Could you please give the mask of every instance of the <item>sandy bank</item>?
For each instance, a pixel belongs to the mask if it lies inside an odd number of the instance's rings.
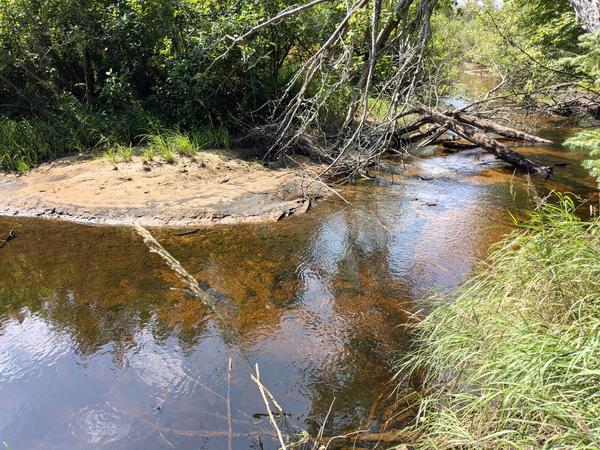
[[[0,174],[0,215],[45,217],[87,223],[119,225],[131,223],[132,219],[146,226],[185,226],[227,223],[261,222],[276,221],[291,215],[305,212],[313,201],[327,194],[326,189],[306,176],[303,167],[268,169],[259,164],[237,158],[236,152],[203,152],[194,158],[178,157],[173,164],[155,162],[146,165],[138,155],[131,161],[115,165],[105,158],[72,157],[45,164],[25,175]]]

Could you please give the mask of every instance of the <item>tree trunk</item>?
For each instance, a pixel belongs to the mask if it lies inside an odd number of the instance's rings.
[[[594,32],[600,28],[600,0],[570,0],[578,18],[581,22],[583,27],[589,32]]]
[[[548,177],[552,174],[554,168],[542,166],[516,152],[506,145],[487,136],[477,128],[468,124],[459,122],[459,120],[435,110],[427,108],[421,108],[423,114],[430,117],[437,123],[478,146],[491,153],[500,159],[511,164],[516,167],[531,173],[542,175]]]
[[[524,132],[500,125],[492,121],[465,114],[458,113],[454,117],[463,123],[474,126],[483,130],[497,134],[506,138],[519,140],[528,142],[548,144],[552,144],[552,141],[535,136]]]

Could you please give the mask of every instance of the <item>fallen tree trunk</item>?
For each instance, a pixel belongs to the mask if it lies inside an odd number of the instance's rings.
[[[536,143],[552,144],[552,141],[514,129],[500,125],[490,120],[481,118],[475,116],[459,113],[449,115],[461,122],[481,129],[488,132],[492,132],[506,138],[519,140]]]
[[[467,140],[475,144],[494,155],[498,158],[530,173],[542,175],[548,177],[553,173],[553,168],[540,165],[516,152],[506,145],[491,138],[474,126],[467,123],[462,123],[457,119],[433,109],[422,107],[420,109],[423,115],[431,117],[433,121],[446,128]]]

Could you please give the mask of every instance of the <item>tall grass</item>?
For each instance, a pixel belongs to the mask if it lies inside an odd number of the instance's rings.
[[[143,153],[146,162],[159,155],[165,162],[174,163],[176,154],[193,157],[201,150],[213,147],[225,148],[229,146],[230,138],[227,128],[206,126],[189,133],[180,132],[177,127],[168,128],[152,115],[147,113],[141,106],[130,108],[127,112],[104,114],[90,112],[76,100],[66,97],[58,110],[43,116],[12,118],[0,115],[0,170],[23,172],[45,161],[80,152],[101,150],[111,160],[121,160],[128,155],[132,144],[141,142],[145,142],[149,148]]]
[[[501,247],[494,252],[484,270],[459,290],[455,298],[447,300],[415,327],[416,351],[398,366],[399,376],[425,370],[424,384],[431,391],[421,405],[416,427],[421,437],[415,447],[424,449],[571,448],[600,448],[600,220],[585,222],[576,217],[573,201],[561,197],[558,205],[545,205],[530,215],[529,221],[504,241]]]
[[[23,172],[40,162],[65,155],[69,152],[79,151],[89,144],[79,129],[71,128],[66,124],[62,124],[47,120],[36,119],[26,120],[14,120],[4,117],[0,117],[0,167],[12,171]]]
[[[24,172],[40,163],[71,154],[100,149],[110,150],[111,146],[118,144],[127,146],[136,141],[137,137],[151,127],[156,127],[158,121],[139,108],[133,108],[126,113],[107,115],[92,113],[76,102],[66,99],[60,110],[43,116],[23,118],[11,118],[0,115],[0,169],[11,171]]]

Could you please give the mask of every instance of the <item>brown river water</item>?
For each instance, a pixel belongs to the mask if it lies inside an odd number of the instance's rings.
[[[185,293],[169,288],[182,286],[156,255],[151,255],[131,228],[96,227],[36,219],[0,218],[0,233],[14,228],[18,237],[0,249],[0,438],[12,449],[228,449],[227,393],[229,384],[233,449],[277,448],[260,393],[250,378],[255,363],[259,365],[262,379],[288,415],[281,427],[302,428],[315,435],[335,397],[325,435],[358,429],[372,414],[374,430],[382,417],[393,371],[392,361],[408,349],[409,339],[403,326],[431,293],[454,290],[511,227],[510,213],[531,206],[526,179],[477,149],[448,154],[434,147],[426,149],[403,170],[399,159],[385,161],[399,173],[382,172],[380,179],[341,190],[351,205],[330,199],[304,215],[269,225],[218,226],[186,234],[186,230],[152,230],[156,237],[214,296],[223,321]],[[566,152],[560,145],[521,148],[543,163],[574,162],[548,181],[533,181],[540,194],[552,189],[589,196],[595,185],[578,163],[584,155]],[[573,132],[569,129],[545,128],[538,133],[560,143]],[[232,361],[231,382],[227,384],[229,357]]]

